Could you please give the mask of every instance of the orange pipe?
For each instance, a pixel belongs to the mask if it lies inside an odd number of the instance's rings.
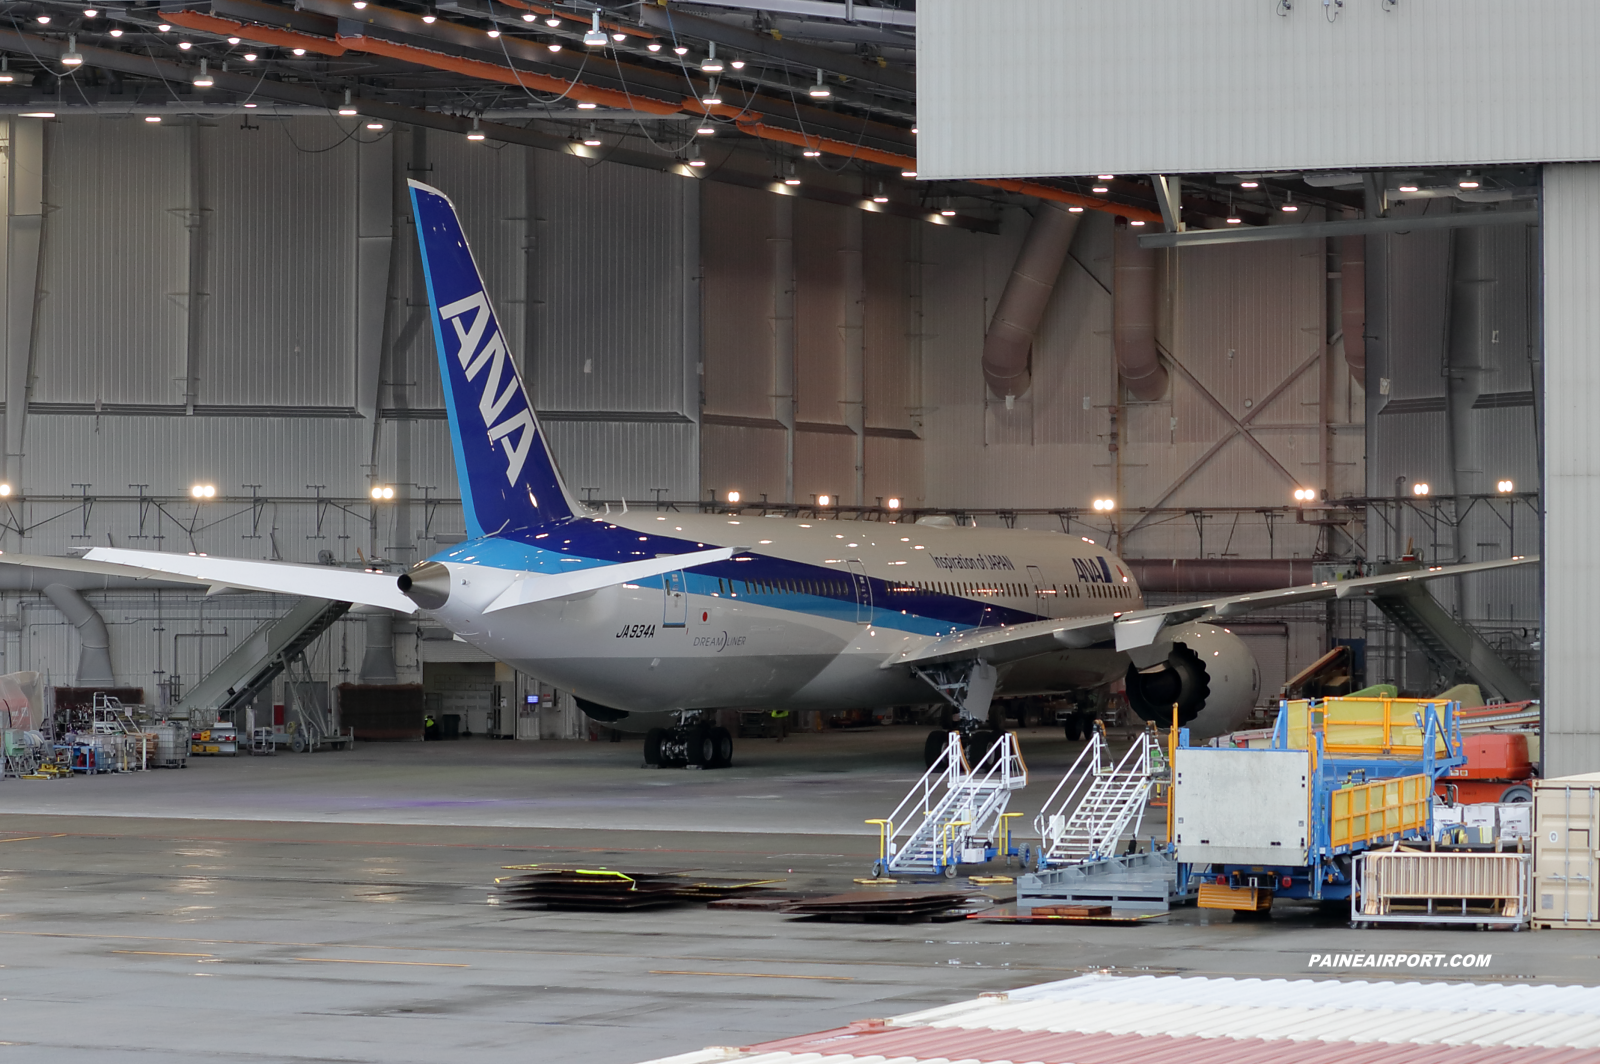
[[[985,179],[972,182],[1039,198],[1100,211],[1134,220],[1160,223],[1164,220],[1158,213],[1143,209],[1115,203],[1031,182],[1009,179]]]
[[[329,56],[342,56],[347,49],[327,39],[292,31],[275,29],[254,24],[247,24],[190,11],[173,11],[162,14],[166,21],[192,29],[214,33],[222,37],[235,36],[257,43],[290,48],[299,47],[311,52]]]
[[[422,66],[530,89],[562,94],[573,100],[654,114],[676,114],[680,106],[635,95],[569,82],[564,79],[530,72],[519,72],[502,65],[445,55],[441,53],[364,36],[337,37],[338,43],[354,51],[385,56]]]

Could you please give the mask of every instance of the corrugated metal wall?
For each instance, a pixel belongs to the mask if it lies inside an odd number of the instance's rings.
[[[961,0],[930,0],[917,6],[919,66],[939,73],[918,85],[918,171],[924,179],[1236,171],[1593,159],[1600,156],[1600,117],[1571,86],[1583,84],[1593,64],[1592,43],[1600,32],[1600,10],[1582,0],[1545,0],[1515,6],[1491,0],[1421,3],[1276,4],[1259,0],[1156,0],[1135,4],[1107,4],[1089,0],[1015,0],[985,5],[980,18]]]
[[[1545,586],[1544,633],[1545,776],[1600,771],[1600,726],[1592,707],[1594,603],[1600,598],[1600,561],[1594,549],[1595,529],[1600,526],[1600,396],[1600,306],[1594,295],[1600,288],[1600,165],[1546,166],[1544,173],[1544,242],[1543,251],[1545,483],[1547,506],[1544,558],[1546,571],[1555,575]]]

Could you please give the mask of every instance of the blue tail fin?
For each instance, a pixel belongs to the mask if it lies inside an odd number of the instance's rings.
[[[575,515],[578,509],[563,484],[512,360],[452,203],[442,192],[416,181],[409,181],[468,532],[473,538],[511,532]]]

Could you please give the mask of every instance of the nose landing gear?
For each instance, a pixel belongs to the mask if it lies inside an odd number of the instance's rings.
[[[727,729],[702,720],[699,712],[685,711],[678,714],[678,722],[670,728],[652,728],[646,735],[644,745],[644,762],[647,767],[691,767],[703,769],[730,767],[733,756],[733,737]]]

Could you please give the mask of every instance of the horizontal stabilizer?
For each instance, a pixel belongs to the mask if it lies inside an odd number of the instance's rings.
[[[210,586],[260,591],[374,606],[409,614],[416,612],[417,605],[400,593],[393,575],[328,566],[98,547],[88,550],[84,558],[92,562],[103,562],[151,573],[168,574],[204,582]]]
[[[524,573],[518,576],[507,590],[484,610],[487,614],[519,606],[569,597],[632,581],[646,579],[668,573],[726,560],[745,548],[732,547],[711,549],[684,554],[602,566],[565,573],[551,574]]]

